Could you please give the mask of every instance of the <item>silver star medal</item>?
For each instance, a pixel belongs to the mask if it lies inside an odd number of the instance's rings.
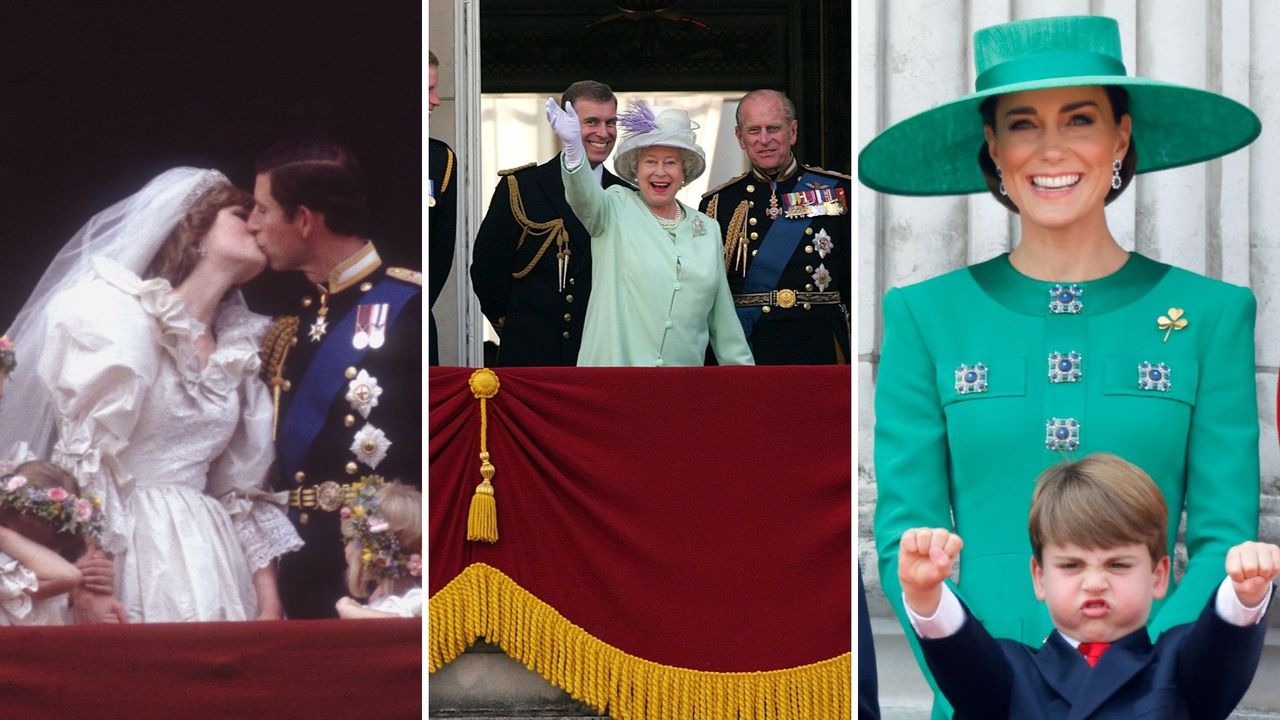
[[[812,276],[815,284],[819,291],[824,291],[830,283],[832,279],[831,275],[824,265],[820,264]]]
[[[350,448],[359,460],[373,469],[386,457],[387,451],[392,444],[387,438],[383,431],[370,424],[366,424],[361,430],[356,433],[353,443]]]
[[[357,375],[349,384],[349,389],[345,397],[353,409],[360,413],[362,417],[367,419],[372,409],[378,405],[378,398],[383,392],[378,383],[376,377],[370,375],[362,368]]]
[[[819,231],[813,238],[813,246],[821,258],[825,258],[833,249],[833,242],[825,228]]]
[[[326,317],[320,316],[311,324],[309,331],[309,337],[311,342],[319,342],[328,330]]]

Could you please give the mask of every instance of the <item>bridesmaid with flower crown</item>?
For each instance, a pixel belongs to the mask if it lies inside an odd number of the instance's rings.
[[[394,482],[385,484],[363,481],[354,485],[355,497],[351,505],[341,509],[346,559],[348,564],[347,581],[351,596],[342,598],[335,604],[339,617],[346,619],[371,619],[391,617],[420,617],[422,613],[421,515],[422,495],[417,489]],[[366,605],[355,598],[367,599]]]
[[[14,472],[0,477],[0,625],[61,625],[70,622],[69,594],[83,583],[82,573],[68,560],[85,554],[86,536],[94,536],[100,527],[100,513],[94,499],[74,495],[75,481],[70,474],[48,462],[30,461],[18,466]],[[102,621],[123,621],[117,613]]]

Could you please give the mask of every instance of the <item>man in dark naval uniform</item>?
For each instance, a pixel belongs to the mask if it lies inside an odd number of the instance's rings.
[[[433,307],[446,283],[454,261],[456,241],[457,197],[457,165],[455,153],[445,142],[429,137],[428,163],[429,167],[428,212],[429,235],[428,244],[429,308]],[[437,92],[439,62],[433,52],[429,51],[429,114],[440,102]],[[439,364],[436,322],[432,314],[429,324],[429,363],[434,366]]]
[[[374,475],[421,487],[421,275],[415,271],[383,267],[376,249],[364,236],[369,222],[365,186],[357,161],[343,148],[328,141],[296,140],[273,145],[257,162],[253,209],[248,224],[274,271],[300,271],[313,287],[296,302],[296,313],[277,318],[263,345],[264,371],[276,401],[277,473],[273,480],[276,491],[290,491],[289,514],[306,546],[282,558],[278,574],[281,599],[289,618],[336,617],[335,602],[347,593],[339,510],[348,499],[351,484]]]
[[[504,172],[476,237],[470,273],[483,312],[501,335],[497,363],[501,366],[574,366],[577,358],[591,287],[590,236],[567,204],[560,172],[560,154],[540,166],[531,164]],[[561,104],[571,101],[578,115],[587,156],[597,180],[606,188],[624,182],[602,167],[616,141],[617,100],[607,85],[592,81],[579,81],[570,86],[561,97]]]
[[[757,364],[848,364],[850,355],[849,315],[852,267],[849,177],[798,163],[791,150],[798,136],[793,103],[783,94],[773,90],[754,90],[743,97],[737,108],[735,135],[751,161],[752,170],[705,194],[699,208],[719,223],[724,241],[725,261],[735,305]]]

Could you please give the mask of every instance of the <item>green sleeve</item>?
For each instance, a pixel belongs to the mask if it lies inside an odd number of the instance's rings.
[[[727,276],[716,258],[718,285],[708,319],[710,345],[719,365],[755,365],[753,355],[746,339],[741,322],[737,315],[730,290]],[[715,221],[708,217],[704,216],[708,233],[715,235],[716,247],[720,246],[720,230]]]
[[[1189,429],[1185,499],[1186,525],[1185,540],[1190,562],[1181,581],[1149,624],[1152,637],[1171,627],[1194,621],[1225,574],[1225,557],[1229,548],[1243,541],[1256,539],[1259,508],[1259,428],[1254,366],[1254,332],[1257,300],[1247,288],[1238,288],[1217,319],[1206,318],[1201,321],[1214,323],[1214,331],[1201,355],[1196,400]]]
[[[612,214],[607,192],[599,185],[588,163],[584,161],[571,171],[564,164],[564,154],[560,155],[561,174],[565,190],[566,201],[593,239],[604,235],[612,220]]]
[[[937,389],[935,364],[902,290],[892,289],[883,300],[884,336],[875,392],[875,436],[874,455],[877,492],[874,525],[882,588],[903,626],[922,672],[933,688],[939,705],[945,703],[925,663],[913,630],[906,618],[897,574],[898,545],[904,530],[916,527],[953,528],[948,473],[948,455],[945,421]]]

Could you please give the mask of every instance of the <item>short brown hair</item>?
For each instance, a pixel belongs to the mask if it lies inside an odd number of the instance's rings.
[[[989,191],[996,200],[1015,214],[1020,214],[1019,209],[1008,196],[999,192],[1001,180],[994,162],[990,156],[988,147],[985,140],[979,149],[978,162]],[[1128,150],[1121,163],[1120,173],[1121,181],[1120,187],[1109,190],[1103,204],[1109,204],[1126,190],[1135,175],[1138,158],[1136,139],[1131,135]],[[1129,94],[1122,86],[1103,85],[1103,89],[1112,107],[1112,111],[1115,122],[1119,123],[1124,116],[1129,113]],[[980,104],[979,109],[984,125],[995,130],[995,106],[999,95],[989,97]]]
[[[201,242],[212,227],[220,211],[225,208],[235,206],[249,209],[253,206],[252,196],[228,182],[217,182],[200,196],[186,212],[156,253],[145,272],[145,278],[165,278],[175,287],[187,278],[199,260]]]
[[[1108,453],[1095,453],[1077,461],[1060,463],[1045,470],[1038,478],[1029,516],[1029,534],[1034,556],[1041,563],[1044,545],[1074,545],[1088,549],[1106,549],[1128,544],[1141,544],[1147,547],[1154,564],[1167,555],[1168,512],[1163,494],[1146,473],[1134,464]]]
[[[572,84],[565,90],[560,99],[560,106],[563,107],[566,102],[573,103],[582,98],[602,103],[612,102],[617,103],[616,96],[608,85],[592,80],[582,80]]]
[[[255,163],[255,174],[268,175],[270,194],[281,207],[287,220],[293,220],[299,206],[304,206],[323,216],[326,228],[337,235],[362,236],[368,234],[369,216],[366,183],[359,163],[350,151],[334,141],[322,138],[298,138],[279,142],[266,150]]]

